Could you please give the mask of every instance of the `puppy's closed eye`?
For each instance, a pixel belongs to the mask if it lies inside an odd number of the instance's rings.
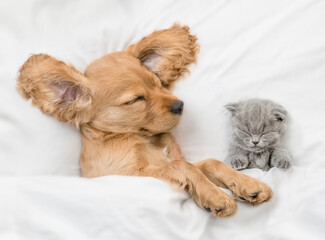
[[[144,96],[138,96],[132,100],[125,103],[123,104],[126,105],[130,105],[134,103],[139,101],[143,101],[146,100]]]

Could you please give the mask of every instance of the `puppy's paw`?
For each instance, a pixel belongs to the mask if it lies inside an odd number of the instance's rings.
[[[284,156],[280,157],[277,157],[272,160],[274,161],[272,161],[274,166],[278,168],[287,169],[291,167],[291,163],[290,158],[289,156]]]
[[[228,187],[232,192],[236,199],[244,201],[247,201],[255,205],[270,200],[273,194],[273,193],[270,187],[268,186],[264,183],[258,180],[248,176],[244,174],[240,174],[242,175]]]
[[[206,191],[199,191],[197,194],[194,198],[194,199],[199,206],[203,209],[209,212],[212,212],[215,216],[220,217],[227,217],[231,216],[235,214],[237,209],[237,205],[235,201],[228,195],[226,193],[219,189],[215,186],[206,189]]]
[[[244,156],[233,156],[231,159],[230,163],[231,163],[232,168],[236,169],[234,170],[239,170],[247,168],[249,164],[248,158]]]

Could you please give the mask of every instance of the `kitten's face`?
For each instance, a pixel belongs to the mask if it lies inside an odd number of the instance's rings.
[[[233,104],[229,104],[225,107],[232,112],[232,116],[231,121],[234,132],[233,136],[234,144],[246,150],[254,152],[259,152],[263,151],[267,148],[270,148],[279,145],[280,141],[286,130],[287,124],[286,118],[287,114],[286,110],[281,106],[270,101],[266,100],[253,99]]]

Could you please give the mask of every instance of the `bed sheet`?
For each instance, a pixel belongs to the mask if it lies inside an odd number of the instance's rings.
[[[80,240],[93,239],[137,239],[142,240],[163,239],[205,240],[214,239],[238,239],[242,240],[277,239],[316,239],[323,239],[324,232],[325,206],[324,202],[325,190],[323,183],[325,179],[323,172],[319,171],[309,171],[294,167],[287,172],[271,169],[267,174],[247,169],[246,173],[264,181],[272,187],[275,193],[272,201],[255,207],[239,201],[237,214],[231,218],[219,219],[201,209],[183,192],[176,192],[171,186],[157,179],[136,177],[110,176],[93,179],[84,179],[76,177],[7,177],[0,179],[0,186],[2,190],[0,194],[0,239],[59,239],[66,240],[76,239]]]

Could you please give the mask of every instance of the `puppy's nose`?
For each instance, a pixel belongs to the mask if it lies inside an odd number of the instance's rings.
[[[177,115],[181,115],[183,111],[183,107],[184,103],[181,101],[178,100],[174,102],[170,110],[171,112],[172,113]]]

